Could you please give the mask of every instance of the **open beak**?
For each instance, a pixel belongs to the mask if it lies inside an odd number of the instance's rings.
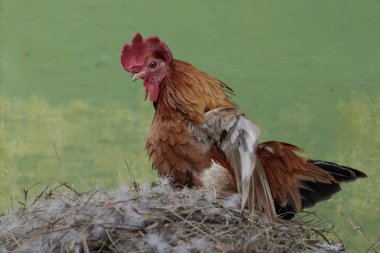
[[[146,73],[143,71],[136,73],[132,75],[131,81],[134,81],[140,78],[144,78]]]

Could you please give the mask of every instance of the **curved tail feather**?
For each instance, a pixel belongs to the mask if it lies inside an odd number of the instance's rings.
[[[303,151],[299,148],[288,143],[274,142],[272,141],[263,143],[258,146],[257,153],[260,161],[266,173],[275,203],[276,212],[282,219],[289,219],[293,218],[295,213],[299,212],[305,208],[312,207],[318,202],[329,199],[334,194],[341,190],[340,183],[350,182],[360,178],[367,178],[366,174],[358,170],[346,166],[342,166],[335,163],[318,160],[309,160],[295,153]]]
[[[308,160],[308,163],[315,165],[324,170],[330,173],[334,178],[336,182],[341,183],[346,182],[350,182],[355,180],[358,178],[367,178],[366,174],[356,169],[336,164],[336,163],[318,160]]]

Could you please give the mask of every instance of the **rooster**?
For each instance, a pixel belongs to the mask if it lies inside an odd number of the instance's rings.
[[[309,159],[298,154],[304,152],[301,148],[287,143],[272,141],[258,143],[259,128],[243,114],[228,96],[234,93],[228,85],[186,62],[174,58],[168,46],[157,37],[144,38],[137,32],[131,43],[123,46],[121,57],[121,63],[125,70],[132,73],[132,81],[142,78],[145,89],[145,100],[149,96],[155,110],[154,116],[146,145],[146,149],[153,167],[159,175],[170,177],[174,186],[202,188],[215,193],[219,196],[227,196],[237,192],[241,193],[241,209],[248,207],[249,213],[259,212],[271,219],[278,217],[290,219],[298,212],[328,198],[335,193],[341,190],[340,183],[353,181],[358,178],[365,178],[366,174],[358,170],[330,162]]]

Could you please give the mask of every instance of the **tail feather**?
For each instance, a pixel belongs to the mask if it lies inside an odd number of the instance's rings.
[[[366,178],[367,176],[366,174],[358,170],[346,166],[342,166],[335,163],[318,160],[308,160],[308,163],[315,165],[324,170],[330,173],[338,183],[349,182],[356,180],[358,178]]]
[[[300,188],[300,192],[302,200],[302,208],[306,208],[314,206],[317,202],[323,201],[328,199],[334,194],[340,191],[341,189],[340,185],[338,183],[334,183],[328,184],[317,182],[303,181],[302,184],[306,188]]]
[[[335,163],[317,160],[308,160],[307,162],[316,166],[322,169],[327,172],[334,177],[335,182],[327,183],[300,180],[300,186],[299,190],[301,195],[302,201],[302,209],[312,207],[318,202],[329,199],[333,195],[341,190],[340,183],[349,182],[356,180],[358,178],[365,178],[368,176],[366,174],[358,170],[348,167],[339,165]],[[289,219],[293,218],[296,211],[290,203],[284,206],[277,204],[276,209],[278,215],[284,219]]]

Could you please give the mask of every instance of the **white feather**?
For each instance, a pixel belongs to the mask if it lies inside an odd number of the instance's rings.
[[[259,172],[255,174],[255,169],[257,168],[256,149],[260,132],[258,127],[236,108],[217,108],[206,113],[206,118],[205,122],[200,128],[205,130],[211,139],[219,146],[226,156],[235,173],[236,183],[238,190],[241,194],[241,209],[244,209],[248,200],[248,207],[252,213],[256,206],[261,210],[264,206],[270,209],[270,213],[274,212],[274,206],[272,198],[265,175],[263,177],[262,167],[258,167]],[[260,199],[255,199],[258,191],[266,196],[260,196]],[[265,203],[256,203],[265,199]]]

